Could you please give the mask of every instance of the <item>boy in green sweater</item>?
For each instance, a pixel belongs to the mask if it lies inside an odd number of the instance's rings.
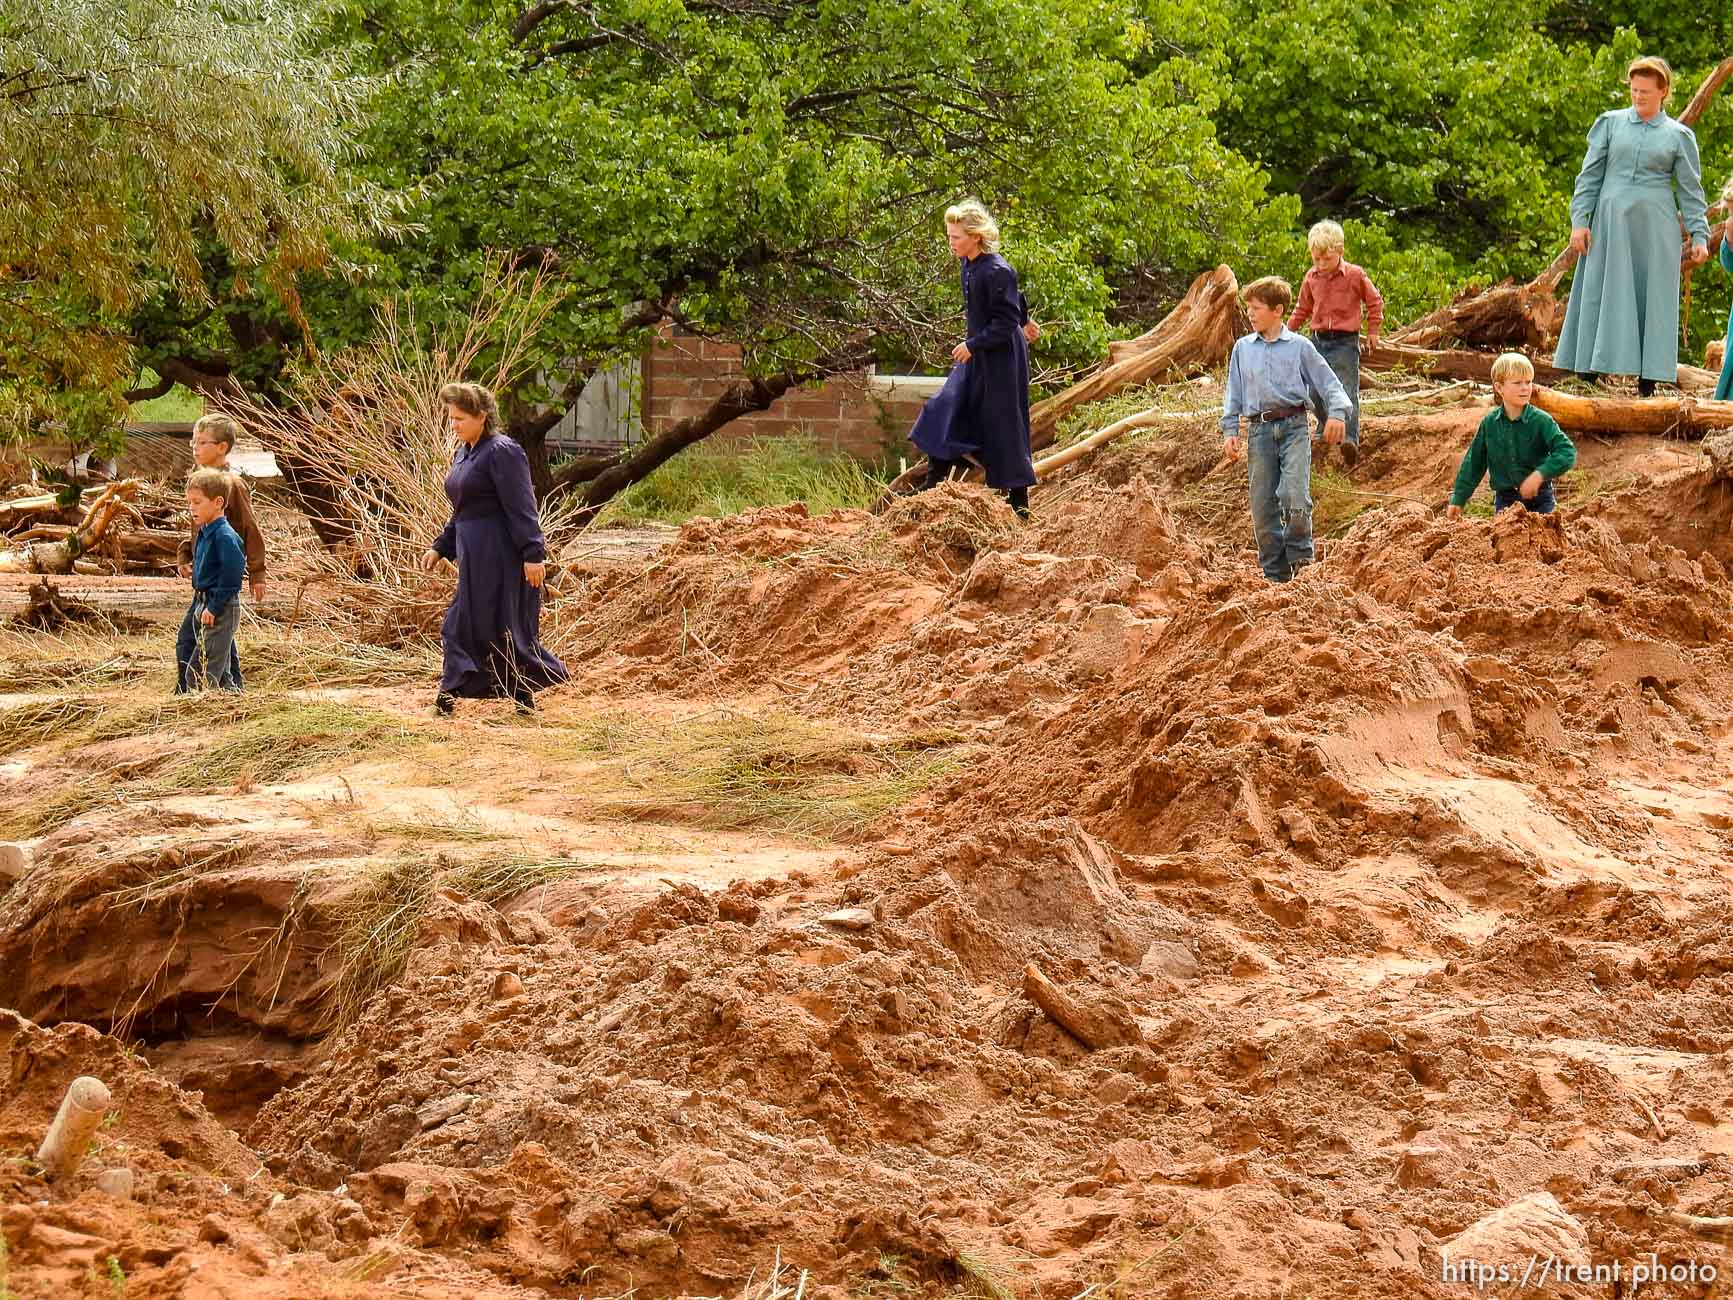
[[[1490,472],[1495,512],[1519,504],[1531,512],[1546,514],[1555,510],[1553,480],[1576,464],[1576,448],[1551,416],[1530,405],[1534,376],[1533,364],[1522,353],[1508,352],[1496,358],[1491,371],[1493,391],[1499,403],[1484,417],[1460,464],[1448,509],[1448,517],[1456,520],[1484,477]]]

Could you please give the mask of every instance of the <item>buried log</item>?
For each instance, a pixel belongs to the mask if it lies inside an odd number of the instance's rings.
[[[1685,1230],[1704,1239],[1733,1246],[1733,1216],[1702,1216],[1666,1209],[1656,1209],[1651,1212],[1653,1218]]]
[[[70,1084],[57,1113],[35,1157],[50,1181],[64,1179],[76,1172],[88,1149],[91,1139],[107,1114],[111,1099],[108,1089],[100,1080],[90,1076],[79,1076]]]
[[[1130,1045],[1141,1045],[1144,1041],[1142,1033],[1129,1009],[1117,999],[1109,996],[1088,998],[1074,996],[1054,985],[1033,962],[1025,966],[1023,991],[1053,1022],[1091,1050]]]
[[[96,546],[114,523],[127,509],[126,503],[138,493],[141,485],[138,480],[128,479],[105,486],[90,503],[83,518],[63,540],[37,543],[18,549],[0,552],[0,573],[30,573],[63,574],[72,572],[79,557]]]

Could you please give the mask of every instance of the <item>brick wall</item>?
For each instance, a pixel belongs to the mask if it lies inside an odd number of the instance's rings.
[[[925,400],[906,385],[887,385],[862,372],[837,377],[821,385],[792,389],[765,411],[742,417],[721,430],[718,436],[741,437],[810,434],[822,444],[873,461],[889,455],[915,455],[905,439]],[[643,362],[642,411],[646,431],[653,437],[681,419],[703,413],[741,372],[739,346],[702,338],[666,333],[648,346]]]

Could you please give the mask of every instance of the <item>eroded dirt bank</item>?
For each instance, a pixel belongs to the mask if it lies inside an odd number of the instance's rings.
[[[0,1001],[45,1024],[73,1018],[132,1038],[6,1021],[13,1081],[0,1102],[4,1225],[18,1295],[103,1294],[112,1253],[132,1295],[761,1295],[777,1258],[809,1271],[808,1296],[1457,1296],[1446,1258],[1693,1265],[1697,1278],[1639,1294],[1710,1296],[1733,1263],[1708,1220],[1727,1215],[1733,1143],[1733,776],[1733,591],[1713,550],[1640,539],[1613,508],[1450,524],[1418,504],[1389,502],[1326,543],[1323,562],[1283,589],[1261,583],[1229,528],[1198,527],[1173,480],[1131,475],[1061,484],[1028,530],[973,490],[945,488],[875,517],[776,510],[691,527],[648,569],[599,573],[557,610],[560,646],[586,669],[536,729],[479,713],[448,734],[410,716],[420,697],[383,686],[344,699],[393,720],[374,743],[211,801],[136,785],[43,831],[30,873],[0,900]],[[718,786],[690,783],[666,756],[615,759],[645,740],[617,717],[714,720],[718,709],[852,728],[840,748],[789,737],[755,751],[763,783],[908,779],[889,808],[809,831],[712,824]],[[149,1194],[117,1207],[85,1186],[47,1187],[22,1158],[69,1077],[87,1068],[122,1079],[121,1116],[99,1158],[135,1162]],[[381,897],[418,901],[388,979],[355,968],[356,919],[382,926]],[[41,801],[70,779],[71,756],[43,737],[12,756],[8,797]],[[505,846],[534,856],[533,879],[484,862]],[[1617,1295],[1604,1283],[1548,1285],[1549,1295]],[[112,739],[114,763],[139,762],[138,740]],[[409,830],[454,825],[433,851]]]

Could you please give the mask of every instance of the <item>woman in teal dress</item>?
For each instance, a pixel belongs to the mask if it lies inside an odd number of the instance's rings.
[[[1571,247],[1580,255],[1554,363],[1594,381],[1602,374],[1637,375],[1642,396],[1651,396],[1658,381],[1675,382],[1678,360],[1681,216],[1689,239],[1692,265],[1707,259],[1708,227],[1698,151],[1693,131],[1669,117],[1662,108],[1670,90],[1672,74],[1664,60],[1647,56],[1631,63],[1627,75],[1632,107],[1602,113],[1589,132],[1587,150],[1573,193]]]

